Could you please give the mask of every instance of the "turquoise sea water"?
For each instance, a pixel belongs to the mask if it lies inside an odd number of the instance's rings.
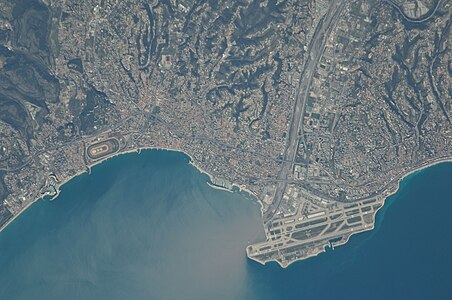
[[[391,198],[377,216],[377,228],[371,232],[353,236],[347,244],[311,259],[296,263],[283,270],[275,263],[264,266],[246,259],[245,250],[247,243],[263,238],[258,204],[243,195],[213,189],[206,184],[208,178],[189,165],[187,157],[180,153],[157,151],[145,151],[141,154],[129,154],[115,158],[94,167],[91,175],[84,174],[65,185],[56,201],[39,201],[0,234],[0,299],[257,299],[452,299],[452,234],[452,164],[443,164],[431,167],[404,180],[398,193]]]

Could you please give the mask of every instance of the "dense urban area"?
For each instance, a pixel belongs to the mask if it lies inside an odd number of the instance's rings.
[[[46,196],[57,197],[60,186],[103,160],[119,154],[144,149],[170,149],[187,153],[194,165],[211,176],[212,183],[230,189],[240,189],[254,195],[262,204],[263,223],[267,239],[246,249],[248,257],[262,263],[275,260],[282,266],[323,252],[326,246],[343,245],[352,234],[373,229],[376,213],[388,196],[397,190],[400,179],[411,172],[452,158],[452,115],[451,0],[147,0],[96,0],[74,1],[4,0],[0,5],[0,231],[32,203]]]

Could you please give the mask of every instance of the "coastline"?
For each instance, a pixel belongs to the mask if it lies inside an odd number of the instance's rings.
[[[74,178],[85,173],[91,174],[91,169],[95,166],[105,161],[114,157],[131,153],[136,153],[140,154],[142,150],[156,150],[178,152],[186,155],[189,159],[189,164],[193,166],[202,173],[207,175],[212,183],[208,182],[207,183],[211,188],[232,192],[234,187],[238,188],[239,191],[246,192],[255,199],[261,208],[261,217],[262,226],[266,227],[263,220],[263,203],[256,195],[244,186],[237,183],[231,183],[231,188],[212,184],[214,181],[214,176],[195,163],[191,155],[179,149],[156,147],[139,147],[141,148],[131,149],[115,153],[106,157],[100,159],[94,162],[85,169],[62,181],[56,186],[57,194],[51,198],[53,200],[59,196],[62,186]],[[398,192],[402,180],[411,175],[422,170],[435,165],[448,162],[452,162],[452,157],[443,157],[435,160],[425,162],[419,166],[405,173],[401,174],[397,180],[397,184],[392,188],[382,193],[383,198],[381,207],[376,210],[374,217],[374,223],[368,229],[357,232],[352,232],[339,241],[330,245],[333,250],[336,247],[347,243],[352,235],[366,232],[375,229],[376,218],[379,210],[384,206],[388,198]],[[24,212],[33,204],[44,197],[39,197],[26,205],[0,228],[0,233],[18,217]],[[326,245],[322,250],[315,252],[305,258],[289,261],[284,264],[274,259],[282,269],[286,268],[296,262],[310,258],[326,252]],[[248,256],[246,257],[263,265],[267,262],[260,262]]]
[[[140,154],[142,150],[167,151],[176,152],[181,153],[185,155],[189,158],[189,165],[191,165],[197,169],[200,172],[207,175],[212,183],[214,182],[214,176],[200,167],[200,166],[195,163],[192,156],[182,150],[178,149],[162,147],[141,147],[139,148],[131,149],[118,152],[112,154],[95,161],[90,165],[86,165],[86,169],[77,173],[58,183],[59,184],[55,187],[57,192],[56,195],[52,196],[51,200],[56,199],[60,194],[62,186],[70,181],[75,178],[85,173],[91,174],[92,168],[100,164],[105,161],[115,157],[132,153],[136,153]],[[225,188],[227,187],[212,184],[208,182],[207,183],[210,187],[230,192],[233,192],[233,187],[237,187],[241,191],[245,192],[252,196],[260,204],[261,208],[261,215],[263,206],[262,203],[255,194],[242,185],[235,183],[231,183],[231,189]],[[37,198],[30,202],[26,204],[23,208],[4,224],[0,228],[0,233],[17,218],[23,213],[32,205],[43,198],[45,195],[44,196]]]
[[[212,182],[207,181],[207,185],[212,188],[215,189],[224,191],[232,193],[233,191],[228,189],[224,187],[219,186],[211,183]]]
[[[231,187],[230,189],[226,187],[219,185],[215,184],[211,184],[214,182],[214,176],[213,176],[208,172],[195,163],[194,162],[193,158],[188,154],[182,151],[172,149],[172,150],[169,151],[173,151],[180,152],[186,155],[190,158],[189,164],[196,168],[196,169],[202,173],[207,175],[212,183],[207,182],[207,184],[213,188],[214,188],[231,192],[233,192],[233,188],[236,187],[241,192],[245,192],[251,196],[256,199],[256,201],[260,204],[261,208],[261,213],[263,213],[262,211],[263,205],[262,203],[257,196],[243,185],[233,182],[230,183]]]
[[[270,260],[265,262],[257,260],[247,255],[248,258],[261,264],[262,265],[266,265],[267,262],[275,261],[280,267],[284,269],[296,262],[305,260],[319,255],[326,252],[326,248],[329,247],[333,250],[336,247],[346,244],[350,240],[351,236],[370,231],[374,230],[376,226],[376,220],[378,213],[385,205],[388,198],[394,195],[399,191],[401,182],[409,176],[421,171],[432,166],[444,163],[452,163],[452,157],[444,157],[426,162],[415,168],[407,172],[402,175],[397,179],[397,183],[394,188],[386,191],[382,194],[383,199],[381,201],[382,205],[375,211],[374,217],[374,221],[371,226],[362,231],[352,232],[343,236],[344,238],[338,241],[325,246],[323,249],[313,253],[303,258],[290,261],[285,264],[277,260]]]

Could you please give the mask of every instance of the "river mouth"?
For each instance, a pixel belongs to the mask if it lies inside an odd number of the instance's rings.
[[[384,214],[378,215],[375,231],[352,236],[347,244],[305,261],[297,262],[282,270],[275,262],[263,266],[246,258],[246,245],[264,238],[259,203],[241,195],[212,188],[207,183],[208,177],[189,165],[188,157],[180,153],[147,149],[140,154],[132,153],[116,157],[94,167],[91,175],[83,174],[63,186],[61,195],[54,201],[40,201],[35,204],[0,234],[0,299],[257,299],[362,299],[363,294],[368,299],[447,299],[452,293],[449,283],[452,276],[452,258],[447,254],[452,244],[448,234],[452,224],[449,214],[452,209],[451,195],[452,163],[437,165],[412,175],[403,181],[399,190],[383,208]]]

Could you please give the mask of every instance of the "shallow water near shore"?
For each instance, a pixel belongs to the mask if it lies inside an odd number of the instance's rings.
[[[353,236],[347,244],[308,260],[296,263],[283,270],[274,263],[263,266],[246,258],[245,248],[248,243],[264,238],[259,205],[243,195],[214,189],[207,185],[208,177],[188,164],[188,158],[180,153],[153,150],[119,156],[94,167],[91,175],[83,174],[63,186],[61,195],[54,201],[38,201],[0,234],[0,299],[257,299],[452,299],[452,257],[449,253],[452,246],[450,231],[452,227],[452,163],[437,165],[410,176],[402,182],[400,189],[377,215],[377,228],[373,231]]]

